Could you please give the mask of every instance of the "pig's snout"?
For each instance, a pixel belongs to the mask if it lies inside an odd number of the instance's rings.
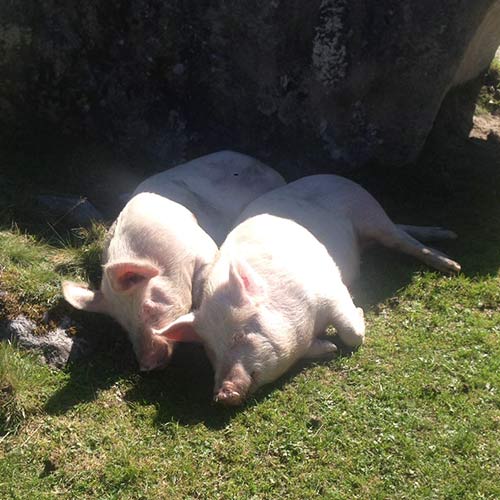
[[[214,400],[216,403],[220,403],[227,406],[236,406],[241,405],[245,398],[245,396],[231,381],[226,381],[218,391],[214,394]]]
[[[151,339],[143,349],[141,354],[139,357],[139,362],[140,370],[145,372],[148,371],[156,370],[165,368],[169,363],[173,350],[171,342],[158,335],[152,335]]]

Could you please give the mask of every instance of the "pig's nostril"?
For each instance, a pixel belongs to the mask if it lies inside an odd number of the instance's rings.
[[[214,399],[215,403],[220,403],[226,405],[232,406],[241,404],[242,398],[240,393],[227,387],[224,387],[219,390],[219,392],[215,394]]]

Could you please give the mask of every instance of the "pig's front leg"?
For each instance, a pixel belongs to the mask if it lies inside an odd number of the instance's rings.
[[[336,345],[330,341],[323,339],[315,338],[312,343],[308,350],[304,355],[305,358],[312,359],[321,358],[333,355],[339,350]]]
[[[331,317],[331,321],[342,341],[349,347],[355,347],[360,345],[364,342],[365,330],[364,314],[362,309],[355,306],[350,295],[348,290],[341,281],[335,288],[335,294],[329,300],[329,305]]]

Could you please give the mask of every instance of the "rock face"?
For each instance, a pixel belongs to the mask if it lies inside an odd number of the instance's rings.
[[[234,0],[230,2],[165,0],[116,0],[109,2],[68,2],[20,0],[0,4],[0,127],[5,139],[32,139],[35,134],[83,134],[111,142],[115,147],[172,163],[178,162],[190,147],[202,152],[227,147],[266,157],[311,159],[330,166],[353,168],[371,161],[397,165],[415,159],[435,121],[445,96],[452,89],[471,81],[488,66],[500,41],[500,0],[387,0],[380,2],[361,0],[319,0],[282,2],[278,0]]]

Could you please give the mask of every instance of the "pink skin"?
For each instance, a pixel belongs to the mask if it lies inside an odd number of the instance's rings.
[[[178,307],[169,300],[171,292],[161,276],[158,269],[145,263],[122,263],[112,263],[105,267],[102,288],[98,291],[92,291],[74,283],[68,282],[63,282],[63,289],[65,297],[75,307],[89,311],[110,314],[129,332],[129,337],[132,343],[141,371],[147,371],[164,368],[170,360],[173,350],[174,340],[181,341],[197,341],[194,337],[190,340],[180,339],[174,339],[170,340],[161,335],[161,325],[178,316]],[[129,314],[122,313],[129,310]],[[138,306],[138,311],[133,313]]]
[[[150,333],[142,336],[142,340],[137,356],[140,361],[140,371],[148,371],[165,368],[169,362],[171,358],[173,350],[173,342],[171,342],[161,335],[156,335],[150,332]]]

